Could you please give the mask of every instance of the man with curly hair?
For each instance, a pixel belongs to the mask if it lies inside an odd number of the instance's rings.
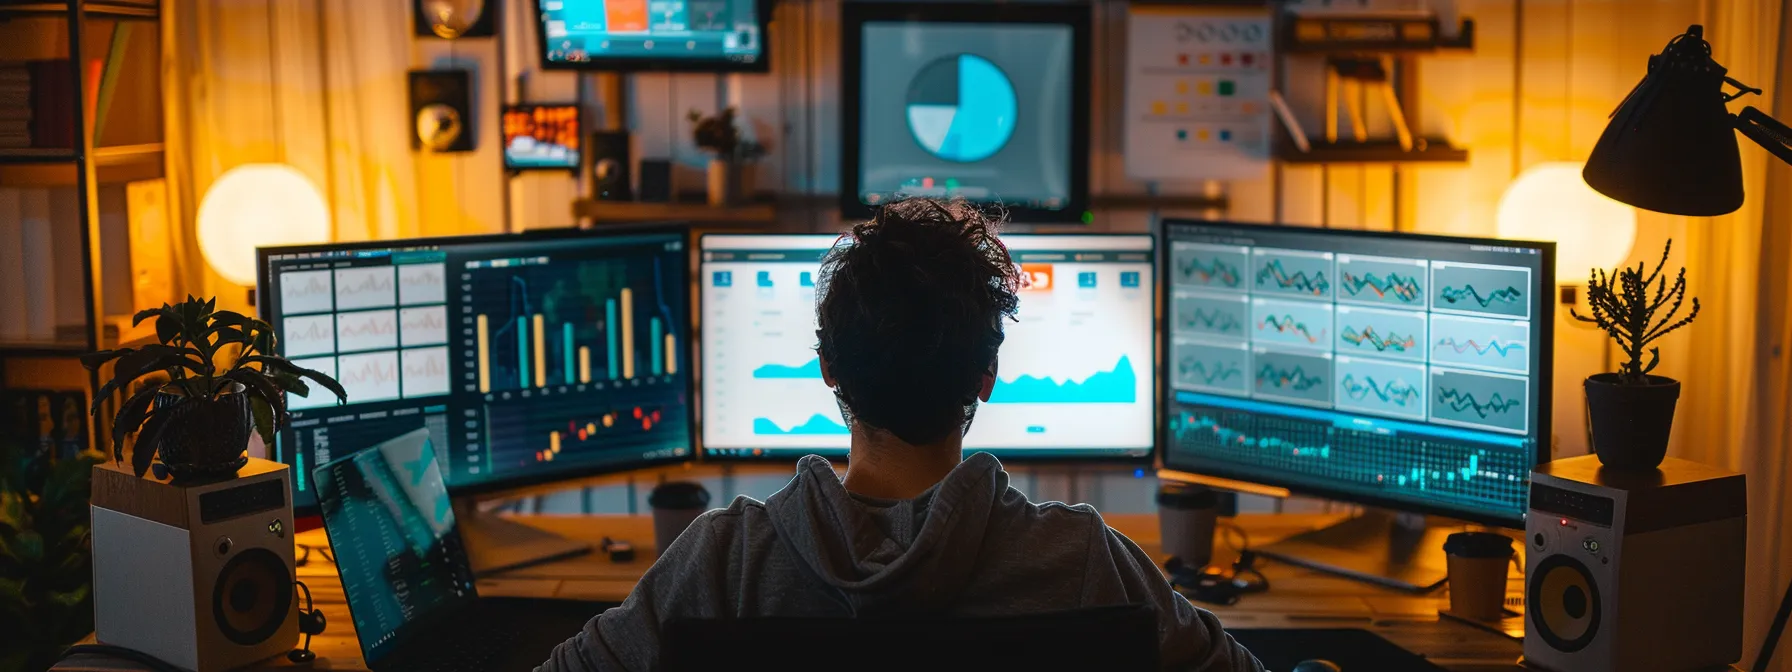
[[[941,616],[945,618],[1023,615],[1116,605],[1149,605],[1157,612],[1160,661],[1166,668],[1222,672],[1261,671],[1259,662],[1222,630],[1219,620],[1174,592],[1148,556],[1086,505],[1034,504],[1013,487],[998,460],[985,452],[964,457],[962,443],[980,401],[988,401],[995,384],[1005,321],[1016,316],[1020,277],[992,222],[975,206],[915,198],[883,206],[872,221],[855,226],[825,257],[817,285],[818,344],[823,380],[833,391],[852,436],[844,480],[824,458],[812,455],[799,460],[794,480],[763,503],[744,497],[698,518],[653,566],[623,604],[592,619],[582,632],[557,648],[543,670],[643,670],[657,668],[662,624],[677,618]]]

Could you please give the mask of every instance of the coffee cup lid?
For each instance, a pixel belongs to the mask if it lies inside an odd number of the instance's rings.
[[[651,507],[665,509],[687,509],[708,507],[710,500],[710,493],[700,483],[687,481],[676,481],[663,483],[655,487],[648,497],[648,502]]]
[[[1218,498],[1212,489],[1199,485],[1171,482],[1160,485],[1155,502],[1161,507],[1184,509],[1210,508],[1218,506]]]
[[[1486,532],[1459,532],[1449,535],[1444,545],[1444,551],[1450,555],[1471,558],[1506,558],[1511,556],[1513,552],[1513,539],[1501,534]]]

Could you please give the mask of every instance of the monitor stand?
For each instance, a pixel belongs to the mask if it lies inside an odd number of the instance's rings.
[[[527,566],[587,553],[593,549],[589,543],[569,539],[541,529],[507,519],[495,513],[478,511],[471,500],[456,498],[454,503],[459,529],[476,577],[487,577],[504,570]]]
[[[1428,592],[1440,586],[1448,576],[1443,543],[1452,530],[1441,527],[1427,527],[1424,516],[1369,508],[1363,514],[1328,527],[1301,534],[1257,549],[1262,555],[1295,565],[1332,573],[1409,592]]]

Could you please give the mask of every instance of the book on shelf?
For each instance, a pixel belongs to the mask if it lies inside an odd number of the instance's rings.
[[[21,189],[0,187],[0,341],[17,342],[27,338],[27,285],[24,254]]]
[[[28,64],[30,71],[30,90],[27,94],[31,111],[31,131],[34,147],[73,147],[75,143],[75,131],[72,107],[78,94],[67,59],[32,61]],[[0,98],[0,106],[6,106],[8,102]]]
[[[20,215],[22,266],[24,271],[25,309],[22,314],[27,340],[50,341],[56,338],[56,315],[53,259],[53,231],[49,189],[24,189],[20,191],[21,200]]]

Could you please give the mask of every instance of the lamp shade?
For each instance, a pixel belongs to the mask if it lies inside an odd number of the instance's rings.
[[[230,169],[213,182],[203,198],[197,216],[197,230],[200,249],[208,264],[227,280],[242,285],[254,285],[257,278],[256,247],[326,242],[330,234],[330,217],[326,203],[316,187],[302,174],[290,166],[282,164],[246,164]]]
[[[1634,209],[1595,191],[1581,177],[1582,165],[1570,162],[1539,164],[1525,171],[1510,185],[1500,199],[1497,216],[1498,232],[1501,238],[1552,241],[1556,243],[1556,280],[1563,284],[1582,284],[1588,279],[1592,268],[1610,269],[1622,262],[1629,253],[1636,234],[1636,215]]]
[[[1584,173],[1586,184],[1616,200],[1645,209],[1686,216],[1715,216],[1735,211],[1743,202],[1741,167],[1734,117],[1725,109],[1724,76],[1727,70],[1713,61],[1699,25],[1672,40],[1662,53],[1650,57],[1647,74],[1618,107],[1590,155]]]

